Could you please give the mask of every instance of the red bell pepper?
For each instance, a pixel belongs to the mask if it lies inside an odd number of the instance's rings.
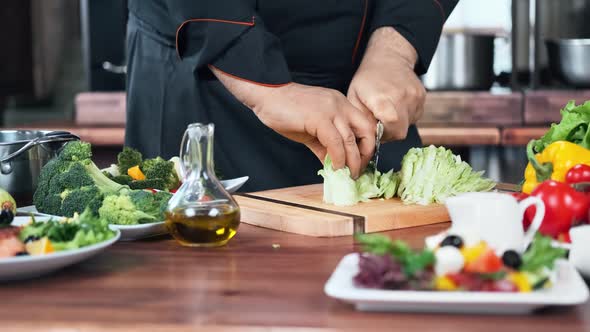
[[[540,184],[530,195],[541,198],[545,205],[545,215],[542,223],[539,229],[540,233],[557,239],[560,235],[568,232],[572,225],[583,222],[587,222],[590,205],[590,195],[579,192],[567,184],[551,180],[547,180]],[[525,213],[525,219],[532,220],[537,210],[533,207],[529,207]]]
[[[568,184],[572,184],[586,182],[590,182],[590,166],[585,164],[579,164],[569,169],[566,174],[565,181]]]

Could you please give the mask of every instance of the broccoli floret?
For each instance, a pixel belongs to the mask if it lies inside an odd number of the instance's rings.
[[[82,213],[89,205],[91,211],[96,213],[102,201],[103,196],[116,193],[127,187],[112,181],[102,173],[90,158],[91,154],[90,144],[78,141],[67,143],[59,155],[42,168],[36,191],[33,198],[33,202],[39,211],[43,213],[72,217],[75,212]]]
[[[135,180],[134,180],[129,183],[129,187],[132,189],[136,190],[147,189],[158,189],[163,190],[165,187],[165,181],[162,179],[157,179]]]
[[[121,175],[127,174],[128,169],[135,166],[141,165],[143,160],[142,155],[139,151],[129,147],[124,147],[122,151],[118,154],[117,158],[119,171]]]
[[[136,208],[150,215],[154,216],[158,220],[163,220],[164,217],[162,208],[163,204],[166,208],[168,202],[172,195],[167,192],[160,192],[152,193],[148,191],[139,190],[135,191],[132,191],[129,195]]]
[[[112,180],[120,184],[125,185],[130,185],[133,180],[130,176],[126,175],[117,175],[119,176],[114,176]]]
[[[105,197],[102,205],[99,209],[99,216],[112,224],[132,225],[157,221],[157,218],[138,209],[129,195],[124,194],[120,195],[112,195]]]
[[[177,188],[179,184],[179,180],[176,173],[174,169],[174,162],[166,160],[160,157],[145,160],[141,166],[141,170],[145,175],[147,180],[152,179],[160,179],[164,180],[164,187],[151,187],[153,188],[165,190],[169,190]]]
[[[97,214],[103,200],[103,196],[96,186],[88,186],[63,192],[61,196],[62,198],[60,213],[59,215],[66,216],[73,216],[77,212],[79,213],[88,209],[93,213]]]
[[[90,143],[85,142],[81,141],[74,141],[66,144],[63,148],[59,155],[59,159],[66,161],[82,161],[87,160],[85,161],[91,160],[92,154],[91,147]]]
[[[128,185],[134,180],[128,175],[117,175],[115,176],[111,174],[111,173],[107,171],[103,171],[103,173],[106,177],[115,182],[124,185]]]
[[[84,165],[80,163],[72,163],[68,170],[55,176],[50,183],[53,190],[57,190],[60,192],[67,189],[74,189],[86,186],[92,186],[94,183],[93,179],[90,177]]]

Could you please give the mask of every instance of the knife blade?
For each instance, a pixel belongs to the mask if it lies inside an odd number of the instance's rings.
[[[375,149],[373,157],[371,161],[372,166],[375,170],[376,172],[379,159],[379,153],[381,140],[383,135],[384,129],[383,125],[381,121],[378,121],[376,128],[375,147]]]

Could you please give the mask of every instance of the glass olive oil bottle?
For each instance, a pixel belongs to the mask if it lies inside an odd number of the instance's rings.
[[[213,142],[214,124],[190,124],[184,134],[180,153],[181,175],[184,179],[182,185],[170,200],[167,207],[165,224],[172,236],[182,245],[200,247],[212,247],[225,245],[236,233],[240,223],[240,212],[239,207],[233,198],[223,187],[215,175],[213,161]]]

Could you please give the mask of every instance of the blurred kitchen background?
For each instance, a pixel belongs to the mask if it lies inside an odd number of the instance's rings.
[[[530,139],[540,137],[552,122],[559,121],[559,109],[571,99],[581,102],[590,98],[590,38],[590,25],[585,22],[590,15],[590,0],[462,0],[449,19],[430,70],[422,79],[429,92],[424,118],[418,124],[424,143],[451,147],[478,169],[484,170],[497,181],[519,182],[525,165],[524,146]],[[3,128],[44,128],[68,130],[93,143],[102,164],[110,162],[123,143],[125,115],[125,29],[127,13],[126,0],[4,0],[0,16],[0,40],[3,50],[0,54],[0,121]]]

